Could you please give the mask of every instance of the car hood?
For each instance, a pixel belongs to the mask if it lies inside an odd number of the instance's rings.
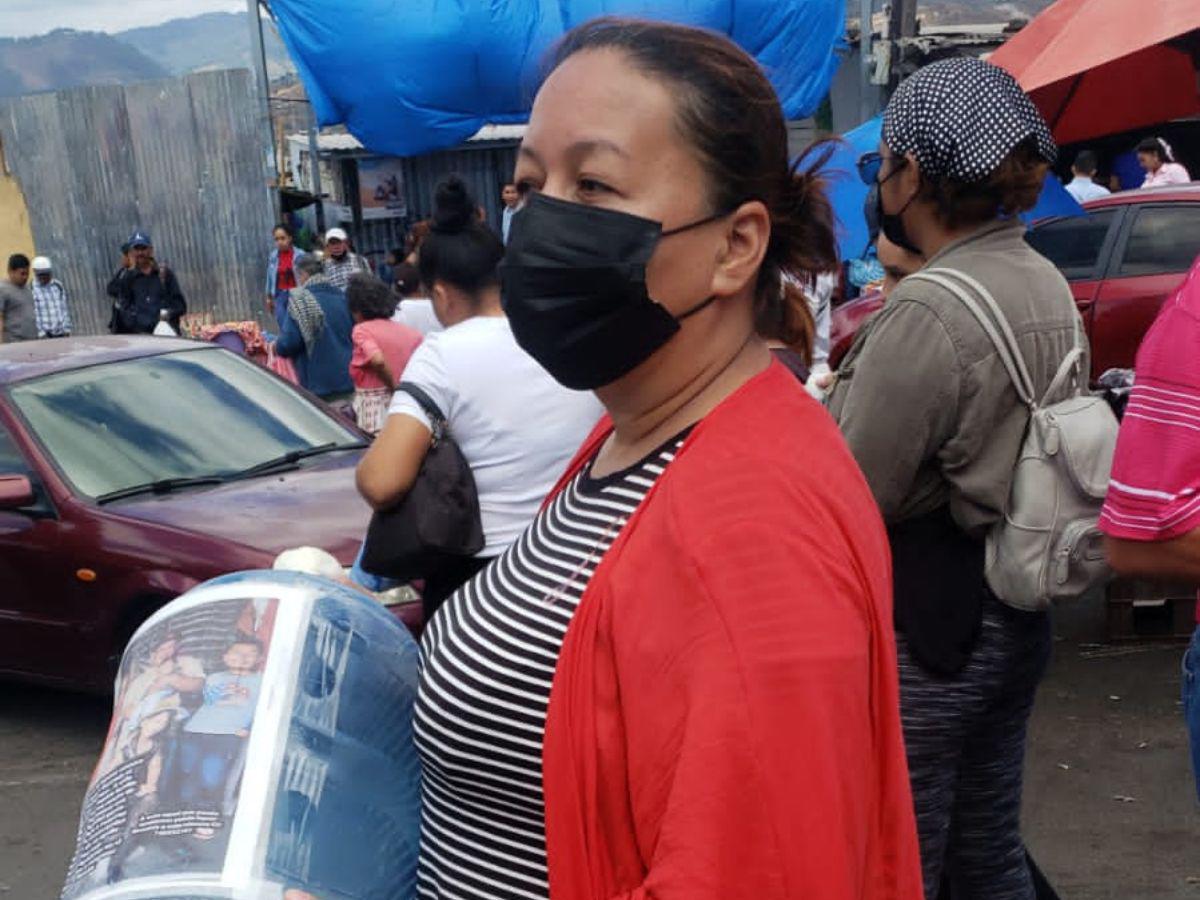
[[[331,552],[343,565],[351,564],[364,537],[371,511],[355,490],[354,471],[363,451],[339,452],[305,461],[295,470],[207,488],[188,489],[168,495],[127,500],[105,506],[106,512],[128,519],[163,525],[234,542],[272,555],[287,549],[302,546],[316,546]]]

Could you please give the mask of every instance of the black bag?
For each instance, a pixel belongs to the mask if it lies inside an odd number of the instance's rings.
[[[473,474],[459,447],[448,434],[445,416],[429,396],[421,388],[403,381],[397,388],[415,398],[431,419],[433,439],[413,485],[395,508],[373,514],[363,551],[362,568],[371,574],[406,581],[429,577],[448,564],[461,564],[464,559],[475,556],[484,546],[479,500]]]
[[[888,532],[893,559],[894,625],[906,638],[911,656],[929,673],[947,677],[955,675],[965,667],[980,635],[986,585],[984,577],[985,542],[970,537],[953,521],[948,504],[937,510],[890,526]]]

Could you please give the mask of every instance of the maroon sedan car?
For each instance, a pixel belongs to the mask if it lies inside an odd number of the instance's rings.
[[[1200,251],[1200,183],[1190,185],[1123,192],[1086,203],[1087,217],[1053,218],[1036,222],[1026,236],[1031,245],[1054,263],[1068,281],[1082,315],[1092,348],[1092,379],[1111,368],[1132,368],[1139,344],[1166,298],[1178,288]],[[882,305],[882,298],[875,292],[843,305],[834,312],[831,325],[831,365],[837,367],[863,320]]]
[[[354,487],[354,469],[365,446],[364,435],[284,381],[238,355],[208,344],[150,337],[103,337],[44,341],[0,346],[0,674],[93,688],[110,687],[114,664],[133,630],[155,609],[206,579],[236,570],[269,568],[279,551],[301,545],[320,546],[351,565],[370,516]]]

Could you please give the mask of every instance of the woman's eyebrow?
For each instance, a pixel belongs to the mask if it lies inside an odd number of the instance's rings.
[[[602,138],[582,139],[573,143],[566,148],[565,155],[575,159],[581,159],[593,153],[604,152],[611,153],[625,159],[631,158],[629,153],[618,144],[610,140]],[[540,156],[534,148],[524,143],[518,148],[518,155],[528,159],[535,164],[544,167],[544,163]]]
[[[544,168],[544,165],[540,157],[534,149],[523,143],[518,147],[518,155],[527,158],[532,162]]]
[[[582,157],[594,152],[609,152],[624,158],[629,158],[629,153],[613,141],[601,138],[595,139],[584,139],[571,144],[567,150],[567,154]]]

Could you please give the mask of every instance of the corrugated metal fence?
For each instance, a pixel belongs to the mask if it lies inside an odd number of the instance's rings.
[[[514,141],[469,143],[449,150],[400,159],[407,209],[405,218],[366,219],[356,230],[349,217],[348,206],[327,206],[327,226],[339,225],[349,232],[358,252],[367,256],[376,267],[382,262],[388,250],[402,248],[407,233],[412,224],[432,216],[437,185],[449,175],[458,175],[466,184],[472,195],[485,210],[487,223],[499,233],[502,213],[501,192],[504,184],[511,180],[515,166],[518,144]],[[309,227],[315,229],[315,214],[312,208],[306,208],[299,213]],[[347,159],[342,165],[353,166],[353,160]]]
[[[450,174],[457,174],[468,187],[478,203],[485,207],[488,222],[498,229],[501,216],[501,191],[505,183],[511,179],[515,166],[517,146],[514,142],[510,144],[475,147],[468,145],[453,150],[404,159],[404,172],[410,216],[414,221],[431,216],[434,209],[434,194],[438,183]]]
[[[212,311],[218,319],[254,318],[262,309],[265,260],[273,219],[261,125],[256,115],[253,80],[248,70],[226,70],[133,85],[92,87],[15,98],[0,107],[0,125],[8,164],[25,194],[38,253],[52,258],[56,274],[71,291],[77,333],[105,332],[112,306],[104,291],[120,260],[119,246],[137,226],[151,233],[157,257],[176,272],[192,313]]]
[[[501,192],[504,184],[510,180],[514,171],[518,144],[514,141],[481,145],[468,144],[449,150],[400,159],[408,208],[406,218],[366,220],[360,229],[355,230],[349,221],[329,222],[328,225],[339,224],[350,232],[357,249],[378,264],[388,250],[403,247],[406,233],[411,224],[433,215],[436,186],[450,174],[460,176],[477,202],[485,209],[487,222],[499,232],[501,219]],[[306,217],[313,219],[310,211]]]

